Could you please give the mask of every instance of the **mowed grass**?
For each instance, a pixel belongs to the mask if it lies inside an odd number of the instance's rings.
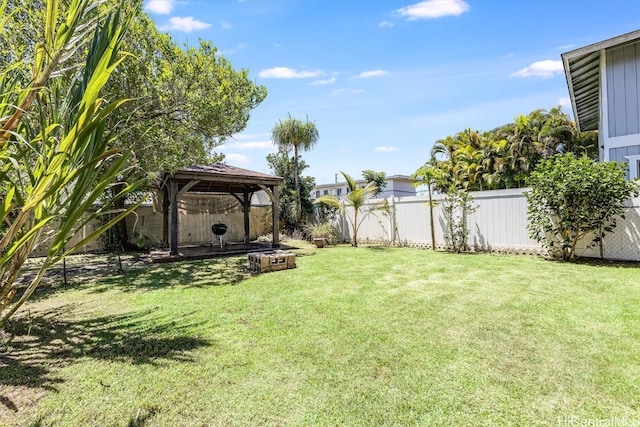
[[[114,271],[93,280],[85,279],[43,293],[29,305],[30,319],[24,315],[12,327],[17,336],[3,352],[0,379],[0,424],[32,426],[214,426],[222,425],[361,426],[389,426],[586,425],[578,422],[640,422],[640,287],[637,269],[626,266],[563,264],[537,258],[488,255],[460,255],[411,249],[343,246],[301,252],[295,269],[252,276],[245,270],[246,256],[132,268],[122,275]]]

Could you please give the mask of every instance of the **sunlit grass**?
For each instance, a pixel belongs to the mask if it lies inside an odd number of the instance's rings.
[[[245,268],[247,256],[131,268],[123,274],[115,273],[45,293],[29,306],[33,320],[15,323],[16,337],[4,355],[0,393],[7,425],[134,425],[138,426],[277,425],[558,425],[559,420],[640,419],[640,289],[635,268],[554,263],[537,258],[480,255],[458,255],[396,248],[334,247],[298,256],[296,269],[252,276]]]

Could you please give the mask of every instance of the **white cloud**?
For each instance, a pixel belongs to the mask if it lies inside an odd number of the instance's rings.
[[[567,97],[563,97],[558,100],[558,105],[565,109],[571,109],[572,107],[571,101],[570,98]]]
[[[227,49],[220,51],[220,54],[225,55],[230,55],[235,54],[243,50],[247,47],[247,44],[242,43],[238,45],[235,48]]]
[[[249,133],[241,133],[236,135],[235,136],[234,134],[233,139],[237,141],[243,141],[264,140],[268,139],[272,136],[271,135],[270,133],[257,133],[253,134]]]
[[[395,26],[395,23],[390,21],[383,21],[379,23],[379,27],[382,28],[391,28]]]
[[[316,80],[309,83],[309,85],[323,85],[332,84],[336,82],[336,77],[330,77],[332,78],[321,80]]]
[[[469,5],[463,0],[427,0],[405,7],[401,8],[396,11],[399,15],[406,18],[410,21],[422,19],[433,19],[452,15],[457,16],[469,10]]]
[[[220,25],[222,29],[228,29],[232,28],[232,24],[229,22],[224,20],[220,20]]]
[[[174,7],[174,0],[148,0],[144,6],[144,10],[152,13],[161,14],[170,14]]]
[[[528,77],[533,76],[547,78],[551,77],[557,74],[561,74],[564,71],[562,61],[558,60],[557,61],[551,60],[544,60],[535,62],[529,66],[522,69],[516,72],[511,74],[512,77]]]
[[[241,154],[233,153],[227,153],[229,154],[225,154],[225,161],[231,164],[241,164],[246,165],[251,163],[251,159],[247,156]]]
[[[286,67],[275,67],[273,68],[267,69],[260,71],[259,76],[263,78],[273,78],[288,79],[305,78],[309,78],[316,77],[322,74],[322,71],[300,71],[296,70]]]
[[[203,22],[193,18],[191,15],[187,17],[171,17],[169,20],[169,24],[161,27],[161,31],[173,30],[185,32],[189,32],[197,30],[202,30],[211,27],[211,24]]]
[[[275,152],[277,148],[271,140],[271,135],[268,133],[260,133],[258,134],[239,134],[234,136],[231,140],[227,140],[224,145],[220,146],[222,151],[236,151],[259,150]]]
[[[357,94],[361,93],[364,91],[361,89],[338,89],[329,94],[332,96],[344,95]]]
[[[378,146],[374,148],[374,151],[379,152],[392,152],[399,151],[399,149],[398,147],[390,146]]]
[[[275,147],[273,143],[270,139],[265,141],[252,141],[242,142],[238,141],[238,142],[224,144],[229,146],[229,148],[239,150],[252,150],[256,149],[261,150],[271,150]]]
[[[354,77],[357,78],[367,78],[380,76],[388,74],[388,72],[384,70],[370,70],[372,71],[367,71],[363,72],[356,76]]]

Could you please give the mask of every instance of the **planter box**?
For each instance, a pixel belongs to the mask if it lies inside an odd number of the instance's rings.
[[[292,268],[296,268],[295,255],[284,251],[276,251],[272,252],[248,254],[248,262],[250,271],[260,273],[283,270]]]

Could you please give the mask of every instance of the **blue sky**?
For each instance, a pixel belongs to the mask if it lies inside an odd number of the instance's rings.
[[[169,32],[178,44],[197,45],[199,39],[210,40],[237,69],[248,69],[254,82],[268,87],[267,99],[253,111],[246,130],[220,147],[230,165],[270,173],[265,157],[275,149],[269,137],[274,124],[288,116],[315,121],[321,137],[313,150],[302,154],[309,167],[303,174],[315,177],[318,184],[334,182],[335,174],[343,170],[358,179],[365,168],[390,174],[410,175],[427,160],[434,141],[465,129],[488,130],[513,121],[514,116],[541,108],[548,109],[560,104],[570,114],[569,96],[560,58],[561,53],[625,33],[640,29],[640,0],[431,0],[422,2],[407,0],[145,0],[144,7],[161,31]]]

